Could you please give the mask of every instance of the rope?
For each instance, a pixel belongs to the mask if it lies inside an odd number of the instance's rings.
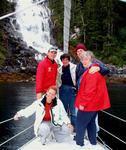
[[[126,142],[119,138],[113,134],[104,129],[105,128],[100,127],[100,129],[112,136],[121,142],[125,144],[126,144]]]
[[[102,139],[98,136],[99,139],[105,147],[109,148],[109,150],[111,150],[113,149],[109,147]]]
[[[11,16],[17,14],[15,13],[19,13],[35,5],[37,5],[45,1],[46,0],[42,0],[38,2],[33,4],[30,6],[23,9],[22,10],[13,12],[6,15],[0,17],[0,20],[4,19]]]
[[[9,139],[0,144],[0,147],[13,139],[26,131],[32,127],[33,127],[33,123],[32,125],[25,129],[19,133],[15,135]]]
[[[103,112],[117,119],[126,123],[126,120],[120,118],[107,112],[105,111],[100,111]]]
[[[11,118],[6,120],[5,120],[1,122],[0,123],[1,124],[2,124],[9,121],[13,120],[13,118]]]

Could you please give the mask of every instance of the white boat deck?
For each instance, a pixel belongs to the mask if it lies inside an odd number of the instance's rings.
[[[74,150],[78,149],[76,147],[75,141],[71,140],[72,141],[62,143],[58,143],[54,141],[49,142],[45,145],[42,145],[39,138],[35,138],[33,139],[20,148],[19,150]],[[86,149],[84,150],[94,150],[90,148],[90,145],[88,140],[85,140]],[[97,150],[109,150],[103,146],[104,145],[98,144],[98,146]],[[81,149],[83,150],[83,148]]]

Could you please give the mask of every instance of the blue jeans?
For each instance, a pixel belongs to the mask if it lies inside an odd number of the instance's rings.
[[[76,144],[82,146],[84,145],[84,137],[86,129],[87,129],[88,136],[89,140],[92,145],[96,145],[97,138],[96,137],[96,126],[95,119],[96,121],[97,112],[87,112],[78,110],[77,114],[76,131]]]
[[[59,89],[59,97],[62,102],[64,106],[66,111],[70,117],[71,121],[71,123],[75,128],[76,118],[76,113],[74,105],[76,94],[75,88],[70,86],[64,85],[62,85]]]

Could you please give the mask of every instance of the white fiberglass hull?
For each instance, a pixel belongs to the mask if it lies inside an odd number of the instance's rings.
[[[42,145],[39,138],[35,138],[33,139],[20,148],[18,149],[21,150],[76,150],[76,146],[75,141],[72,140],[67,142],[62,143],[58,143],[54,141],[49,142],[45,145]],[[86,149],[88,150],[92,150],[94,149],[90,149],[90,145],[88,140],[85,140]],[[96,150],[107,150],[103,145],[99,144],[98,145],[98,149]]]

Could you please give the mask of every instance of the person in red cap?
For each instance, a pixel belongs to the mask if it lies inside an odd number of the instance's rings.
[[[93,150],[99,150],[99,145],[98,147],[97,142],[96,129],[97,131],[96,124],[96,118],[99,111],[110,108],[110,102],[107,89],[106,82],[105,78],[98,72],[96,72],[93,74],[89,73],[91,66],[98,65],[93,62],[95,57],[93,53],[91,51],[87,51],[81,55],[81,61],[84,67],[88,69],[83,73],[81,80],[80,87],[76,97],[75,103],[75,107],[78,109],[76,123],[76,139],[75,137],[76,143],[78,148],[82,148],[86,149],[86,145],[84,145],[84,135],[87,128],[88,138],[90,142],[90,148]]]
[[[48,50],[47,55],[47,57],[46,57],[38,64],[36,76],[36,98],[39,99],[43,96],[41,95],[44,95],[49,87],[53,85],[56,85],[56,81],[57,75],[58,64],[54,61],[56,60],[54,60],[57,54],[57,49],[56,47],[52,47]]]
[[[98,60],[99,59],[94,58],[94,60],[92,61],[92,64],[95,64],[90,67],[89,72],[91,74],[95,74],[93,73],[99,72],[102,76],[103,74],[103,76],[108,74],[109,73],[109,69],[108,68],[105,64]],[[80,84],[82,77],[83,73],[88,69],[84,67],[81,61],[77,64],[76,71],[76,87],[78,92],[80,85]],[[85,44],[80,43],[76,45],[76,51],[77,55],[79,58],[80,60],[81,58],[81,57],[83,54],[84,53],[88,50]],[[98,114],[96,117],[95,123],[96,121],[97,134],[99,130],[98,119]]]
[[[76,50],[81,49],[87,51],[88,50],[85,44],[80,43],[76,45]]]
[[[92,74],[98,71],[102,74],[100,75],[104,75],[103,76],[108,74],[109,72],[109,70],[107,66],[99,60],[95,58],[93,62],[94,63],[99,65],[97,66],[92,66],[90,69],[89,73],[93,73]],[[77,89],[79,88],[80,80],[82,75],[86,70],[86,69],[80,61],[77,65],[76,70],[76,81]],[[77,44],[75,49],[76,49],[77,56],[79,57],[79,60],[82,54],[83,53],[88,50],[85,44],[80,43],[78,44]]]

